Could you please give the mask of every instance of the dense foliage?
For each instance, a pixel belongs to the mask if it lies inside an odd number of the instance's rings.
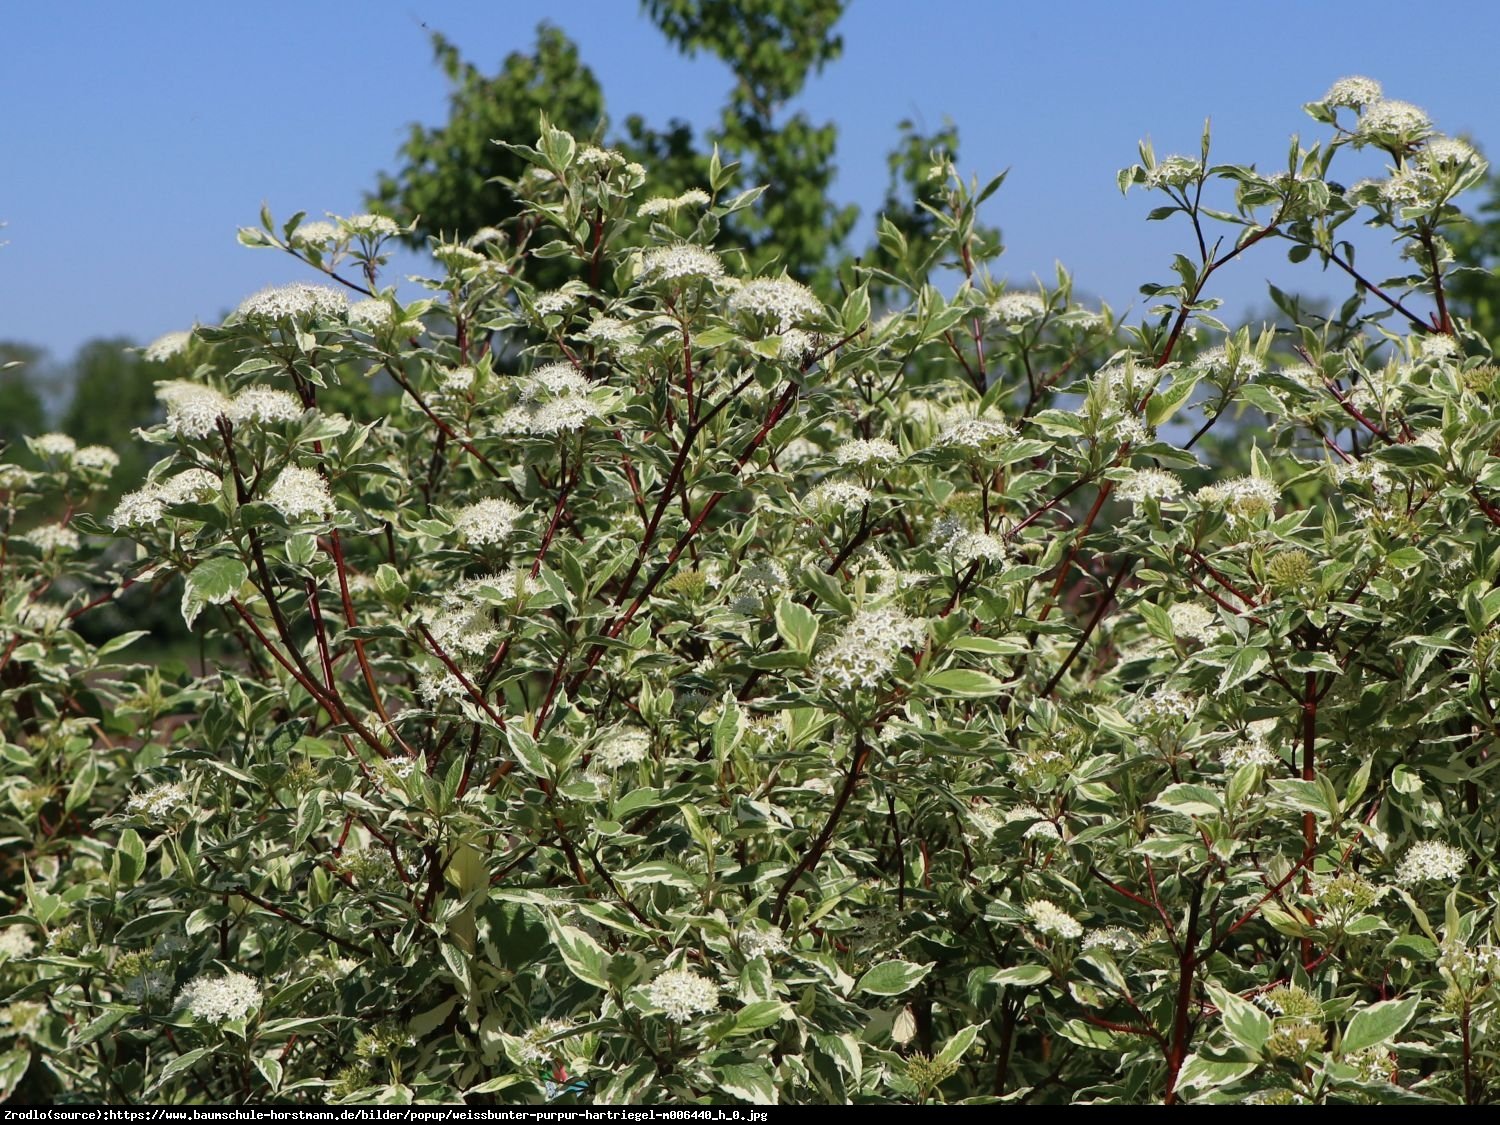
[[[1451,315],[1442,287],[1455,197],[1484,176],[1482,161],[1367,79],[1343,79],[1308,111],[1330,133],[1274,171],[1143,150],[1119,186],[1156,191],[1187,239],[1146,325],[1127,329],[1058,286],[1029,292],[995,284],[974,210],[989,192],[934,158],[924,239],[882,226],[884,258],[835,304],[708,247],[757,194],[728,195],[734,168],[673,199],[646,198],[644,168],[545,124],[515,181],[524,228],[435,243],[429,297],[403,305],[379,286],[386,245],[406,232],[382,216],[262,224],[241,240],[294,253],[326,276],[251,295],[225,322],[162,344],[192,374],[160,384],[166,420],[143,433],[163,456],[102,521],[78,514],[115,464],[105,450],[42,434],[0,472],[0,733],[5,760],[0,1085],[18,1101],[203,1102],[1486,1101],[1495,1085],[1495,803],[1489,798],[1500,638],[1500,432],[1488,346]],[[1350,274],[1356,289],[1337,315],[1280,337],[1215,321],[1214,275],[1276,246]],[[234,653],[195,677],[120,663],[129,635],[94,648],[74,626],[121,589],[184,575],[183,617]],[[1269,435],[1241,478],[1199,461],[1204,435],[1243,404],[1266,415]],[[1409,274],[1379,281],[1360,275],[1350,247],[1359,222],[1406,248]],[[1332,169],[1350,146],[1384,154],[1386,174],[1342,189]],[[339,383],[378,376],[403,391],[388,412]],[[538,290],[534,266],[562,260],[578,281]],[[950,299],[933,282],[949,267],[962,279]],[[17,522],[51,503],[56,523]]]

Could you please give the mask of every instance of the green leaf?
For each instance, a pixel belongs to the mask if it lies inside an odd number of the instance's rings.
[[[1259,1064],[1254,1060],[1237,1061],[1211,1059],[1195,1053],[1188,1056],[1178,1073],[1176,1089],[1192,1089],[1206,1091],[1227,1085],[1252,1073]]]
[[[182,615],[190,628],[204,606],[225,604],[233,598],[248,577],[248,569],[238,558],[216,557],[202,562],[186,576],[182,601]]]
[[[1257,1007],[1236,994],[1213,983],[1208,983],[1207,990],[1214,1003],[1220,1010],[1225,1030],[1235,1042],[1259,1057],[1273,1029],[1273,1020]]]
[[[1341,1041],[1341,1049],[1346,1055],[1388,1042],[1401,1032],[1413,1018],[1419,1002],[1418,997],[1409,997],[1405,999],[1377,1002],[1356,1013],[1349,1022]]]
[[[933,963],[918,964],[898,959],[878,963],[865,972],[855,984],[857,990],[881,996],[896,996],[905,993],[926,977],[933,967]]]
[[[1024,988],[1037,986],[1051,979],[1053,970],[1044,965],[1027,964],[989,971],[985,976],[986,982],[997,985],[1005,985]]]
[[[791,1018],[791,1009],[786,1003],[779,1001],[756,1001],[746,1005],[735,1013],[733,1024],[726,1034],[735,1035],[761,1031],[783,1020]]]
[[[1208,787],[1194,784],[1176,784],[1168,787],[1156,800],[1150,802],[1153,806],[1190,816],[1211,816],[1221,814],[1222,808],[1218,794]]]
[[[593,938],[583,931],[569,926],[555,925],[551,927],[553,934],[553,943],[570,973],[579,980],[603,990],[610,989],[607,971],[609,957]]]
[[[951,668],[931,673],[922,682],[931,694],[940,698],[961,698],[994,699],[1001,696],[1006,688],[1004,682],[991,675],[971,669]]]
[[[1252,677],[1269,663],[1269,655],[1264,648],[1254,647],[1240,648],[1231,659],[1219,681],[1218,692],[1224,692]]]
[[[146,864],[146,851],[144,843],[138,833],[133,828],[127,828],[121,834],[114,852],[113,867],[113,877],[120,886],[127,887],[134,884],[145,870]]]
[[[806,654],[812,651],[818,632],[817,618],[811,610],[790,598],[783,598],[777,604],[775,614],[777,631],[787,645],[797,653]]]

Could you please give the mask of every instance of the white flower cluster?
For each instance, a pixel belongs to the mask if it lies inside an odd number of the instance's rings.
[[[676,280],[694,278],[717,280],[725,277],[725,269],[718,255],[707,249],[688,243],[679,243],[674,245],[654,248],[646,251],[642,259],[642,274],[649,280]]]
[[[92,445],[78,449],[73,458],[75,466],[82,469],[102,472],[107,475],[119,466],[120,458],[112,449],[101,445]]]
[[[1006,825],[1023,821],[1032,821],[1023,833],[1023,838],[1036,839],[1061,840],[1061,835],[1055,824],[1035,805],[1023,804],[1007,810],[1004,815],[1003,821]]]
[[[502,571],[463,579],[453,589],[450,599],[467,599],[480,598],[493,601],[493,595],[480,594],[481,589],[493,590],[509,601],[521,601],[536,594],[541,588],[540,582],[532,576],[527,568],[509,567]]]
[[[836,516],[846,513],[857,513],[873,499],[873,494],[867,489],[851,482],[839,480],[824,480],[808,492],[803,501],[805,509],[820,515]]]
[[[333,287],[302,282],[264,288],[242,301],[237,311],[240,316],[248,319],[283,320],[331,319],[343,316],[347,312],[349,301],[344,291]]]
[[[1383,96],[1383,89],[1378,81],[1362,76],[1347,76],[1334,82],[1321,100],[1326,104],[1358,110],[1381,100]]]
[[[987,312],[987,319],[992,322],[1015,325],[1028,323],[1040,319],[1046,312],[1046,303],[1040,295],[1023,291],[1002,293],[989,304]]]
[[[779,564],[771,559],[759,559],[743,567],[735,576],[735,596],[730,606],[738,612],[752,614],[760,612],[765,598],[772,597],[781,592],[787,586],[787,576]]]
[[[1128,952],[1138,947],[1139,941],[1137,936],[1120,925],[1091,929],[1083,939],[1082,947],[1085,951],[1097,948],[1102,948],[1115,952]]]
[[[504,432],[551,436],[582,429],[590,420],[603,415],[603,406],[589,396],[593,386],[587,378],[566,362],[547,365],[520,379],[520,405],[508,411],[499,419],[498,426]]]
[[[1168,610],[1168,615],[1174,634],[1179,637],[1209,643],[1223,630],[1217,615],[1205,606],[1191,602],[1179,602],[1172,605]]]
[[[1161,502],[1165,499],[1175,499],[1182,495],[1182,482],[1175,473],[1156,468],[1136,469],[1116,486],[1115,495],[1131,504],[1142,504],[1150,499]]]
[[[472,545],[492,545],[501,543],[511,535],[522,512],[515,505],[503,499],[487,499],[472,504],[455,513],[454,524]]]
[[[332,514],[336,506],[326,481],[317,471],[297,466],[288,466],[282,470],[267,492],[265,498],[267,502],[289,520],[309,519],[318,520],[325,519]]]
[[[144,359],[153,362],[164,362],[184,352],[189,345],[192,337],[192,331],[173,331],[158,337],[143,349]]]
[[[707,192],[696,188],[690,189],[675,197],[656,197],[643,202],[639,207],[637,213],[640,218],[651,218],[666,214],[674,214],[682,208],[691,206],[706,207],[712,202]]]
[[[316,220],[299,224],[293,232],[291,238],[294,243],[322,247],[337,240],[341,233],[339,226],[331,222]]]
[[[926,637],[926,623],[910,617],[896,606],[859,609],[836,641],[818,655],[816,665],[818,674],[823,681],[839,688],[867,688],[877,686],[894,668],[901,650],[919,645]]]
[[[178,995],[177,1006],[188,1009],[195,1018],[215,1023],[242,1019],[261,1002],[261,990],[252,978],[240,972],[228,972],[223,977],[198,976],[186,985]]]
[[[1382,140],[1395,139],[1408,143],[1426,136],[1431,130],[1431,122],[1425,112],[1409,102],[1382,98],[1366,106],[1360,114],[1354,133],[1357,144],[1377,143]]]
[[[194,468],[166,480],[123,495],[108,520],[115,529],[150,527],[160,522],[170,505],[199,501],[220,488],[220,479],[207,470]]]
[[[0,959],[15,959],[29,957],[36,949],[36,942],[28,928],[18,925],[9,925],[0,930]]]
[[[1201,503],[1222,507],[1230,517],[1231,524],[1273,514],[1280,497],[1280,488],[1271,480],[1259,477],[1240,477],[1234,479],[1209,485],[1199,489],[1195,496]]]
[[[31,601],[22,603],[16,620],[21,626],[45,634],[51,633],[62,627],[68,619],[68,612],[64,606],[40,601]]]
[[[745,312],[765,318],[777,333],[783,333],[824,318],[823,305],[807,287],[786,277],[776,278],[758,278],[745,282],[733,291],[728,300],[728,307],[731,312]]]
[[[843,443],[835,450],[835,460],[839,465],[865,468],[891,464],[902,459],[899,448],[889,440],[881,438],[851,440]]]
[[[1477,165],[1483,162],[1474,148],[1462,139],[1443,136],[1429,138],[1423,150],[1423,154],[1429,165],[1463,167],[1473,163]]]
[[[39,456],[61,459],[71,457],[77,452],[77,445],[74,439],[66,434],[56,433],[47,433],[28,439],[31,447]]]
[[[228,415],[231,404],[229,398],[212,387],[184,380],[173,380],[157,384],[156,398],[167,407],[166,423],[178,436],[189,439],[202,439],[216,429],[219,418]]]
[[[969,529],[960,521],[950,516],[940,519],[934,527],[932,538],[936,548],[948,556],[955,566],[961,568],[979,561],[1001,564],[1008,560],[1009,552],[1003,539],[988,533]]]
[[[1139,721],[1155,721],[1182,722],[1190,718],[1196,709],[1197,701],[1192,697],[1174,689],[1160,688],[1148,696],[1138,697],[1131,709],[1131,716]]]
[[[602,349],[610,350],[621,356],[628,356],[639,350],[636,333],[631,324],[623,320],[602,316],[593,320],[580,334],[582,338]]]
[[[608,769],[617,769],[645,760],[650,750],[650,737],[645,731],[623,728],[617,728],[607,732],[598,742],[593,752],[594,761]]]
[[[139,815],[153,821],[162,821],[179,809],[187,807],[190,802],[190,796],[185,786],[180,781],[161,784],[130,797],[126,804],[127,812]]]
[[[574,1026],[569,1020],[549,1018],[529,1029],[520,1039],[519,1054],[523,1061],[534,1064],[550,1063],[557,1057],[559,1044],[568,1037]]]
[[[668,970],[655,978],[647,990],[648,999],[653,1006],[661,1009],[668,1018],[677,1023],[685,1023],[696,1014],[712,1012],[718,1008],[720,1000],[718,987],[710,980],[690,970]]]
[[[79,535],[73,530],[61,524],[43,524],[21,535],[22,539],[48,554],[60,551],[76,551],[81,543]]]
[[[1145,182],[1149,188],[1181,188],[1191,183],[1202,174],[1202,163],[1196,159],[1174,154],[1163,158],[1145,172]]]
[[[1237,769],[1243,766],[1256,766],[1262,768],[1270,768],[1281,764],[1282,760],[1267,743],[1264,732],[1253,729],[1246,736],[1228,744],[1219,751],[1219,759],[1228,769]]]
[[[394,220],[386,216],[369,213],[363,213],[338,219],[339,226],[353,236],[372,241],[397,236],[400,232],[400,227]]]
[[[353,326],[361,328],[368,332],[375,332],[390,325],[393,319],[392,307],[387,301],[375,298],[368,298],[352,303],[348,310],[348,321]]]
[[[491,607],[484,603],[450,596],[442,607],[431,611],[425,615],[427,625],[434,638],[447,654],[471,657],[478,657],[491,652],[498,635],[491,614]]]
[[[745,927],[739,931],[739,945],[745,955],[750,958],[764,956],[768,958],[786,952],[788,948],[788,944],[782,931],[778,929]]]
[[[301,403],[289,392],[271,387],[252,385],[244,388],[237,393],[227,408],[226,415],[233,424],[242,425],[251,422],[278,422],[294,420],[300,417],[303,411]]]
[[[1428,882],[1453,883],[1462,877],[1468,865],[1468,858],[1462,850],[1439,841],[1422,841],[1414,844],[1409,848],[1396,868],[1395,881],[1400,884],[1410,886]]]
[[[991,452],[998,446],[1014,438],[1015,432],[1012,426],[1003,420],[962,415],[948,417],[933,445],[938,448],[957,449],[981,455]]]
[[[1083,927],[1076,919],[1047,899],[1037,899],[1028,904],[1027,911],[1031,918],[1033,925],[1038,932],[1066,940],[1072,940],[1081,937],[1083,933]]]

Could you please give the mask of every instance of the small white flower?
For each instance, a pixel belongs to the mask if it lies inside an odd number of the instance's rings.
[[[839,465],[863,468],[891,464],[901,460],[899,448],[893,443],[883,438],[849,440],[843,443],[835,451],[835,459]]]
[[[1468,856],[1460,849],[1438,841],[1420,841],[1411,846],[1397,867],[1394,877],[1397,883],[1410,886],[1426,882],[1453,883],[1460,879],[1468,866]]]
[[[215,1023],[242,1019],[261,1002],[261,990],[252,978],[240,972],[230,972],[221,977],[198,976],[182,989],[177,998],[177,1006],[187,1008],[195,1018]]]
[[[1222,507],[1229,515],[1231,524],[1274,513],[1275,507],[1280,498],[1280,488],[1271,480],[1258,477],[1241,477],[1200,488],[1194,497],[1202,503]]]
[[[1423,138],[1431,131],[1431,123],[1424,111],[1408,102],[1389,99],[1381,99],[1370,104],[1363,110],[1354,131],[1357,144],[1365,144],[1386,139],[1397,139],[1407,142]]]
[[[38,455],[50,458],[67,458],[73,456],[77,449],[76,442],[70,436],[60,433],[46,433],[27,440],[31,447]]]
[[[620,728],[606,733],[596,746],[593,755],[595,761],[608,769],[617,769],[645,760],[650,750],[650,737],[645,731]]]
[[[300,417],[303,412],[302,404],[288,391],[262,386],[248,386],[235,395],[227,411],[227,417],[238,426],[250,422],[278,422],[294,420]]]
[[[171,995],[173,979],[170,973],[159,969],[149,969],[125,981],[122,990],[123,998],[138,1005],[146,1005],[157,1000],[163,1000]]]
[[[291,521],[303,518],[324,519],[335,511],[335,502],[323,477],[314,470],[296,466],[289,466],[283,469],[266,493],[266,501]]]
[[[335,223],[318,220],[300,223],[291,236],[293,243],[322,247],[338,239],[340,235],[340,229]]]
[[[1038,294],[1020,291],[1002,293],[991,302],[988,308],[988,319],[992,322],[1007,324],[1025,324],[1039,319],[1045,314],[1047,307],[1043,298]]]
[[[637,210],[638,217],[649,218],[667,214],[674,214],[682,208],[692,206],[705,207],[710,204],[712,198],[702,189],[691,189],[675,197],[657,197],[643,202]]]
[[[1039,899],[1028,904],[1027,909],[1035,928],[1041,933],[1067,940],[1077,939],[1083,935],[1083,927],[1077,920],[1047,899]]]
[[[458,511],[454,518],[455,525],[473,545],[499,544],[511,535],[521,512],[515,505],[503,499],[487,499],[468,506]]]
[[[1207,643],[1213,640],[1223,630],[1216,613],[1204,606],[1189,602],[1180,602],[1172,605],[1167,612],[1175,635]]]
[[[934,447],[966,450],[978,454],[987,453],[1014,438],[1015,432],[1012,426],[1003,420],[962,415],[949,417],[934,443]]]
[[[674,280],[688,278],[703,278],[709,280],[717,280],[725,276],[724,266],[718,256],[711,251],[689,243],[680,243],[675,245],[655,248],[646,251],[642,260],[642,269],[644,277],[654,280]]]
[[[1266,743],[1263,733],[1253,730],[1248,736],[1237,740],[1219,750],[1219,759],[1228,769],[1236,769],[1249,765],[1268,768],[1280,765],[1282,760]]]
[[[1139,721],[1159,721],[1182,722],[1191,717],[1197,705],[1195,698],[1174,689],[1161,688],[1154,691],[1151,695],[1137,698],[1131,709],[1131,716]]]
[[[1443,136],[1429,138],[1423,152],[1429,164],[1462,167],[1473,163],[1477,165],[1483,163],[1471,145],[1461,139]]]
[[[757,278],[743,283],[728,298],[728,307],[731,312],[742,312],[766,318],[775,333],[781,334],[823,318],[824,312],[823,305],[807,287],[786,277],[774,278]]]
[[[606,317],[599,317],[590,322],[580,335],[585,339],[603,349],[611,350],[622,356],[628,356],[639,350],[635,331],[627,321]]]
[[[1023,833],[1023,838],[1038,839],[1061,840],[1061,835],[1056,825],[1051,822],[1039,808],[1033,805],[1023,804],[1007,810],[1004,815],[1003,821],[1006,825],[1023,821],[1032,821]]]
[[[575,158],[576,163],[582,166],[603,169],[608,169],[625,166],[625,157],[620,153],[611,149],[605,149],[592,145],[583,145],[577,151]]]
[[[35,939],[28,928],[17,925],[11,925],[0,929],[0,959],[17,959],[31,956],[37,948]]]
[[[1084,938],[1082,944],[1084,950],[1103,948],[1116,952],[1127,952],[1136,948],[1139,944],[1139,939],[1124,927],[1111,926],[1090,930]]]
[[[120,465],[120,457],[111,449],[101,445],[90,445],[77,450],[74,456],[74,463],[78,468],[101,472],[107,475]]]
[[[720,1000],[718,987],[711,981],[690,970],[669,970],[656,977],[647,990],[648,999],[653,1006],[661,1009],[668,1018],[677,1023],[685,1023],[696,1014],[712,1012],[718,1008]]]
[[[1174,187],[1183,187],[1197,179],[1202,173],[1201,161],[1181,155],[1168,155],[1145,172],[1146,185],[1153,188]]]
[[[825,515],[838,515],[846,513],[855,513],[871,502],[873,496],[869,490],[851,482],[836,480],[829,480],[816,485],[804,498],[803,505],[807,510]]]
[[[184,380],[174,380],[157,384],[156,396],[167,408],[166,424],[182,438],[201,439],[215,431],[220,416],[227,416],[231,403],[226,396],[214,388]]]
[[[573,1025],[567,1020],[554,1018],[545,1020],[528,1030],[521,1038],[519,1053],[523,1061],[534,1064],[550,1063],[557,1058],[562,1041],[572,1029]]]
[[[1119,499],[1137,505],[1151,499],[1166,501],[1177,499],[1182,493],[1182,483],[1178,477],[1167,471],[1154,468],[1133,470],[1130,476],[1120,481],[1115,491]]]
[[[786,952],[788,947],[784,933],[778,929],[763,929],[747,927],[739,931],[739,946],[746,956],[752,958],[762,956],[770,957]]]
[[[333,287],[302,282],[264,288],[242,301],[237,311],[240,316],[249,319],[280,320],[302,320],[339,317],[347,312],[349,301],[344,291]]]
[[[339,225],[350,234],[356,237],[368,240],[379,240],[395,236],[400,233],[400,228],[394,220],[386,216],[369,213],[362,213],[337,220]]]
[[[1325,104],[1358,110],[1381,100],[1383,96],[1382,86],[1378,81],[1362,76],[1348,76],[1334,82],[1322,99]]]
[[[23,534],[22,538],[45,553],[49,554],[61,551],[76,551],[81,543],[79,535],[73,530],[61,524],[43,524]]]
[[[393,321],[392,307],[385,299],[369,298],[352,303],[348,311],[348,319],[350,324],[370,332],[374,332],[386,327]]]
[[[185,786],[178,782],[161,784],[130,797],[126,804],[126,812],[137,814],[153,821],[162,821],[178,810],[187,807],[190,802],[190,796]]]
[[[841,689],[877,686],[895,667],[898,656],[903,650],[920,644],[926,637],[925,622],[910,618],[897,607],[865,608],[857,612],[834,643],[817,655],[816,668],[819,677],[826,683]]]
[[[192,331],[175,331],[164,334],[153,341],[143,349],[144,359],[153,362],[164,362],[184,352],[191,343]]]

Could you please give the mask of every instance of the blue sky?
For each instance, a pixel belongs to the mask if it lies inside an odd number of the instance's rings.
[[[700,129],[712,123],[730,82],[718,60],[676,56],[631,0],[384,2],[260,0],[253,4],[81,2],[6,6],[1,23],[10,50],[0,77],[0,222],[0,337],[37,343],[64,359],[86,338],[118,334],[141,340],[217,317],[259,286],[301,277],[291,259],[238,246],[234,233],[268,203],[277,215],[355,211],[380,169],[391,169],[409,123],[444,120],[447,91],[422,25],[444,32],[483,70],[494,71],[509,51],[529,49],[537,22],[549,19],[574,39],[601,82],[614,120],[636,111],[657,125],[680,116]],[[1160,153],[1195,150],[1205,116],[1213,119],[1217,158],[1276,167],[1295,131],[1310,141],[1324,134],[1299,108],[1340,76],[1360,72],[1383,81],[1387,94],[1424,106],[1440,128],[1500,152],[1500,104],[1485,53],[1500,39],[1500,5],[1455,3],[1421,14],[1408,3],[1201,3],[1173,8],[1087,0],[1051,7],[1000,0],[856,0],[840,25],[846,49],[794,106],[841,127],[836,196],[862,206],[862,242],[887,184],[885,158],[903,117],[934,127],[951,117],[961,130],[961,166],[980,177],[1012,169],[985,216],[1003,229],[1008,250],[998,269],[1020,285],[1065,263],[1081,288],[1123,309],[1141,306],[1137,285],[1166,279],[1172,253],[1189,245],[1185,229],[1144,221],[1149,196],[1120,197],[1113,178],[1148,134]],[[1264,303],[1265,283],[1329,292],[1314,267],[1292,268],[1273,246],[1225,271],[1217,291],[1233,313]]]

